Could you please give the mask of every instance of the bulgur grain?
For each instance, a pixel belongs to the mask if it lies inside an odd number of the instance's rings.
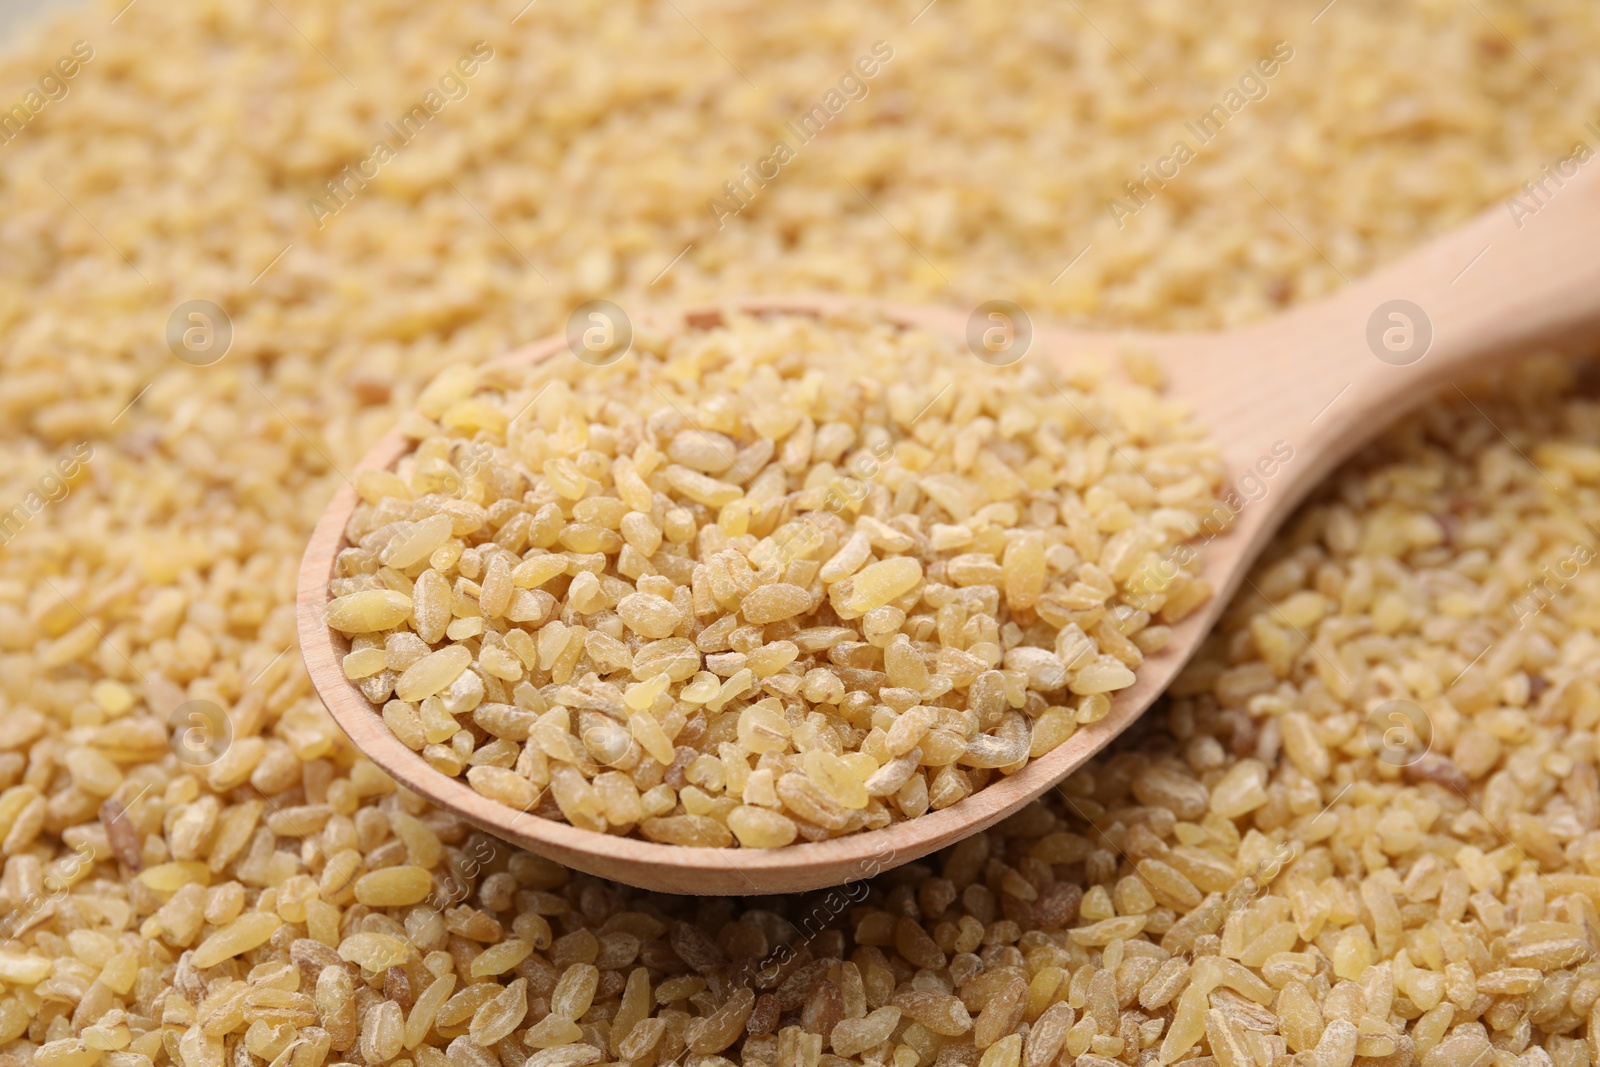
[[[1130,641],[1163,612],[1163,601],[1204,579],[1184,572],[1160,601],[1130,602],[1116,581],[1177,544],[1213,509],[1222,469],[1185,423],[1130,414],[1160,405],[1142,386],[1107,392],[1084,375],[1059,393],[1026,367],[1005,376],[958,357],[944,341],[844,315],[827,321],[774,317],[642,341],[634,357],[605,372],[574,362],[479,375],[453,367],[424,391],[425,406],[408,431],[417,441],[391,477],[370,486],[347,525],[352,546],[333,578],[328,625],[379,654],[379,645],[420,640],[425,650],[393,682],[367,693],[401,740],[484,795],[523,810],[538,809],[584,827],[682,845],[772,847],[883,826],[957,803],[977,789],[969,768],[1011,773],[1108,713],[1107,693],[1129,686],[1142,655]],[[531,721],[524,738],[473,739],[460,727],[485,701],[522,710]],[[506,548],[505,530],[539,521],[549,530],[521,554]],[[539,588],[545,600],[532,612],[505,611],[514,585]],[[389,662],[351,652],[345,672],[370,677]],[[952,555],[932,548],[924,531],[937,525],[964,550]],[[685,783],[651,784],[686,758]],[[827,645],[803,648],[791,637],[828,630]],[[1159,522],[1147,490],[1152,478],[1165,486]],[[816,424],[841,446],[817,453]],[[670,512],[680,513],[676,539],[661,539]],[[1118,532],[1104,542],[1081,523]],[[471,455],[470,477],[450,464]],[[631,521],[631,541],[611,532]]]
[[[1254,1063],[1595,1064],[1597,872],[1595,578],[1573,549],[1593,545],[1600,443],[1586,379],[1529,365],[1500,389],[1431,405],[1331,483],[1251,577],[1277,610],[1243,596],[1166,711],[1023,817],[850,895],[755,902],[681,901],[605,885],[496,844],[405,794],[350,750],[314,699],[293,648],[293,576],[307,531],[348,466],[438,371],[558,330],[568,309],[598,292],[662,300],[827,287],[965,307],[1005,291],[1041,314],[1180,328],[1243,321],[1336,286],[1516,188],[1584,134],[1566,123],[1600,103],[1580,64],[1598,43],[1589,11],[1565,0],[1522,11],[1342,0],[1306,35],[1302,13],[1288,23],[1297,58],[1260,102],[1119,231],[1104,223],[1104,173],[1130,174],[1261,52],[1275,7],[1086,5],[1100,36],[1059,5],[941,5],[881,21],[897,58],[803,160],[703,241],[683,221],[749,159],[758,127],[829,82],[880,14],[838,4],[649,10],[539,4],[508,29],[511,10],[370,0],[337,9],[280,0],[273,5],[99,6],[0,58],[0,83],[25,87],[74,38],[92,42],[98,58],[0,153],[4,240],[0,410],[8,508],[78,439],[95,453],[0,551],[0,983],[0,1058],[44,1067],[308,1067],[379,1060],[393,1045],[362,1046],[364,1020],[417,990],[396,1062],[431,1067],[688,1061],[688,1067],[842,1067],[799,1016],[817,982],[840,990],[832,1038],[890,1003],[904,1012],[886,1042],[851,1057],[881,1067],[1006,1065],[1055,1011],[1081,1067],[1159,1058],[1190,987],[1200,1026],[1187,1062],[1213,1063],[1243,1042]],[[455,47],[482,36],[497,54],[459,104],[319,230],[294,228],[305,199],[370,144],[373,101],[415,99]],[[784,638],[828,665],[800,679],[802,699],[855,714],[851,662],[904,625],[893,604]],[[511,571],[455,551],[455,510],[408,549],[453,564],[509,622],[547,617],[560,570]],[[735,626],[634,653],[635,665],[708,703],[741,668],[764,685]],[[447,636],[456,590],[423,577],[409,595],[424,631],[361,647],[353,666],[380,693]],[[239,328],[228,358],[208,369],[175,365],[154,341],[175,304],[200,291],[223,303]],[[1362,741],[1369,714],[1392,699],[1414,700],[1433,723],[1432,749],[1411,764],[1384,764]],[[209,768],[182,763],[166,749],[169,716],[189,700],[225,709],[234,740]],[[585,634],[543,647],[515,630],[478,662],[492,679],[615,650]],[[621,520],[569,516],[622,538],[631,562],[692,541],[693,509]],[[435,873],[434,897],[390,910],[355,900],[359,878],[404,863]],[[713,1016],[740,985],[758,993],[743,1035],[716,1054],[690,1052],[691,1023]],[[971,1016],[1014,977],[1029,984],[1022,1022],[980,1053]],[[487,699],[450,717],[520,745],[547,711]],[[501,533],[558,557],[611,543],[595,529],[569,548],[555,504]],[[479,1007],[526,980],[524,1023],[487,1050],[469,1032]],[[534,950],[434,1024],[479,955],[513,937]],[[265,941],[202,971],[195,954],[217,934],[256,914],[282,920]],[[542,1015],[562,974],[590,956],[599,975],[585,1016]],[[749,485],[690,434],[661,460],[726,484]],[[1147,921],[1134,937],[1083,947],[1068,934],[1127,908]],[[1260,761],[1234,802],[1266,800],[1236,818],[1210,810],[1210,795],[1241,759]],[[946,963],[921,971],[894,946],[901,917],[920,924]],[[860,446],[829,419],[802,433],[827,463]],[[950,557],[982,551],[959,523],[933,523],[928,545]],[[1090,1007],[1094,979],[1117,955],[1115,1026]],[[1369,897],[1399,910],[1399,945],[1384,959]],[[1033,1018],[1033,982],[1067,974],[1055,1005]],[[984,667],[952,653],[926,666],[953,679]],[[747,786],[775,811],[779,783],[758,769]],[[924,995],[950,1011],[941,1031],[909,1005]],[[929,802],[920,776],[894,802],[909,814]],[[934,617],[941,644],[970,624],[953,610]],[[1236,972],[1198,963],[1218,957],[1260,977],[1274,1003]],[[395,488],[377,472],[356,479],[373,501]],[[1256,964],[1251,949],[1287,935],[1299,941]],[[867,1010],[857,1016],[845,963],[859,969]],[[897,552],[875,527],[852,551]],[[763,87],[753,90],[705,43],[708,37]],[[619,932],[639,940],[635,955],[600,944]],[[789,975],[811,983],[779,1007]]]

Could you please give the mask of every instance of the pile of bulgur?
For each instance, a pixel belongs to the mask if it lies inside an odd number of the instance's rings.
[[[860,1063],[1000,1067],[1119,1063],[1534,1065],[1595,1063],[1600,839],[1595,727],[1600,718],[1593,553],[1600,428],[1592,380],[1535,367],[1465,403],[1453,394],[1394,429],[1282,534],[1243,596],[1171,703],[1145,730],[1002,828],[846,892],[748,902],[657,897],[574,875],[487,839],[405,795],[352,752],[312,696],[293,644],[293,579],[306,535],[346,469],[439,371],[553,332],[579,301],[828,287],[968,306],[1006,292],[1038,314],[1174,326],[1235,322],[1334,287],[1513,190],[1571,148],[1600,93],[1579,62],[1600,40],[1585,5],[1283,4],[935,6],[864,11],[857,5],[323,5],[280,1],[92,7],[0,59],[1,100],[18,99],[82,38],[96,58],[0,150],[0,507],[26,509],[0,551],[0,1057],[8,1067],[524,1066]],[[1122,230],[1097,222],[1109,197],[1278,38],[1295,46],[1294,65]],[[703,205],[875,39],[896,49],[870,91],[720,232]],[[470,90],[318,231],[304,205],[479,38],[496,49]],[[224,305],[236,326],[232,352],[209,368],[178,363],[162,341],[172,308],[197,297]],[[171,713],[198,701],[227,708],[232,740],[213,763],[169,746]],[[1371,718],[1397,700],[1423,710],[1429,749],[1391,757]]]
[[[463,776],[480,795],[584,828],[681,845],[771,847],[879,828],[955,804],[1109,714],[1112,697],[1211,591],[1194,562],[1147,596],[1132,577],[1202,532],[1216,535],[1230,515],[1215,496],[1225,473],[1215,448],[1159,391],[1153,360],[1129,357],[1147,382],[1112,382],[1085,363],[1063,385],[1033,363],[998,369],[975,360],[954,339],[849,315],[748,318],[659,338],[607,368],[561,358],[530,367],[456,368],[434,380],[402,425],[415,447],[391,470],[363,470],[330,587],[329,626],[350,638],[342,666],[398,738],[444,775]]]

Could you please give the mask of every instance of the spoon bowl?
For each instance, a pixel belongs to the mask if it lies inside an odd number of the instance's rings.
[[[1232,522],[1219,536],[1179,551],[1197,551],[1215,593],[1175,627],[1166,648],[1145,658],[1131,687],[1115,693],[1106,719],[1081,728],[1060,746],[949,807],[877,830],[774,849],[684,847],[589,831],[509,807],[434,769],[396,737],[340,666],[350,642],[326,624],[329,581],[358,497],[350,484],[339,489],[310,538],[298,580],[299,641],[311,679],[328,710],[361,751],[407,788],[492,834],[577,870],[662,892],[737,896],[802,891],[854,882],[950,845],[1013,814],[1051,789],[1131,724],[1164,691],[1200,644],[1270,537],[1310,490],[1338,464],[1378,432],[1478,365],[1578,337],[1600,326],[1600,182],[1588,176],[1569,182],[1535,217],[1519,222],[1501,207],[1333,296],[1251,326],[1209,334],[1072,331],[1034,322],[1024,357],[1066,366],[1076,359],[1134,346],[1156,355],[1168,377],[1167,395],[1186,402],[1218,446],[1230,474]],[[752,297],[675,313],[663,325],[701,329],[716,326],[730,309],[754,315],[816,315],[863,306],[899,325],[959,336],[968,334],[969,314],[947,308],[892,305],[835,296]],[[412,447],[395,428],[358,463],[356,470],[389,468]],[[503,356],[505,364],[533,364],[569,352],[567,338],[558,335]]]

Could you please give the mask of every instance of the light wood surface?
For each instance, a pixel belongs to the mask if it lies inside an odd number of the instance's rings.
[[[349,485],[339,490],[312,536],[302,564],[298,593],[300,641],[311,678],[332,714],[361,750],[407,787],[489,832],[579,870],[642,887],[687,894],[746,895],[804,890],[852,882],[949,845],[1010,815],[1049,790],[1134,721],[1162,692],[1199,644],[1269,538],[1309,490],[1368,439],[1478,366],[1600,330],[1600,182],[1587,173],[1562,188],[1521,225],[1499,204],[1465,227],[1333,296],[1248,328],[1210,335],[1096,334],[1055,329],[1037,319],[1030,358],[1063,365],[1090,353],[1109,355],[1132,343],[1161,355],[1171,381],[1171,395],[1187,400],[1218,442],[1235,481],[1271,455],[1264,494],[1246,504],[1231,530],[1204,547],[1202,559],[1218,594],[1175,629],[1169,648],[1144,662],[1132,687],[1116,694],[1108,719],[1078,732],[1057,749],[951,807],[877,831],[774,850],[685,848],[596,833],[508,808],[434,770],[393,735],[339,666],[348,642],[325,626],[326,589],[356,497]],[[1404,352],[1380,360],[1367,341],[1369,323],[1379,306],[1396,299],[1412,301],[1431,323],[1432,341],[1423,358],[1404,366]],[[745,298],[724,305],[762,313],[807,313],[870,302],[832,296]],[[894,321],[963,335],[968,311],[875,304]],[[362,461],[357,469],[390,467],[409,446],[392,431]],[[566,352],[564,339],[556,336],[505,357],[530,364]],[[678,321],[698,327],[717,321],[718,308],[680,312]],[[1384,318],[1379,326],[1403,343],[1404,321]]]

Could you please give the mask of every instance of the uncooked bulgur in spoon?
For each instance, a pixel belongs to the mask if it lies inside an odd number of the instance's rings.
[[[1193,561],[1155,594],[1129,579],[1201,531],[1225,475],[1217,451],[1159,390],[1160,373],[1149,359],[1128,359],[1132,381],[1086,367],[1056,380],[1034,363],[990,367],[949,338],[860,315],[813,317],[736,318],[719,327],[640,338],[630,356],[606,367],[563,358],[517,369],[453,367],[428,387],[403,429],[416,446],[392,471],[362,471],[328,603],[328,624],[352,639],[342,665],[397,737],[444,775],[463,776],[479,794],[586,829],[681,845],[771,847],[879,828],[953,805],[1102,718],[1143,661],[1211,591]]]

